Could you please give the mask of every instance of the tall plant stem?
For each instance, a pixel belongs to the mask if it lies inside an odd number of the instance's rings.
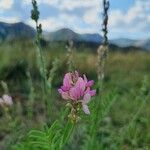
[[[67,50],[67,59],[68,71],[73,71],[74,69],[73,56],[73,41],[72,40],[68,40],[68,45],[66,46]]]
[[[49,108],[47,107],[49,106],[48,103],[47,99],[48,87],[47,83],[46,68],[44,60],[44,56],[43,56],[41,43],[42,37],[42,25],[38,23],[39,17],[40,12],[39,12],[36,0],[32,0],[33,10],[32,8],[31,14],[31,18],[35,21],[36,25],[36,40],[37,52],[36,50],[37,62],[39,71],[42,78],[42,82],[43,84],[42,88],[43,94],[42,93],[43,97],[43,98],[45,102],[45,106],[46,118],[47,118]]]
[[[41,37],[39,36],[41,36],[38,31],[39,26],[37,21],[36,23],[36,27],[37,33],[36,38],[37,52],[37,61],[39,68],[39,69],[43,82],[44,93],[46,94],[47,93],[46,89],[47,91],[46,83],[47,85],[47,81],[46,72],[45,65],[43,56],[42,51],[41,42],[40,44],[41,40]]]
[[[90,141],[88,145],[88,149],[90,150],[93,149],[94,146],[96,142],[95,139],[97,131],[99,124],[102,119],[102,109],[102,93],[103,85],[104,75],[105,61],[107,56],[108,48],[108,39],[107,35],[108,31],[107,27],[108,23],[108,19],[109,1],[107,0],[103,0],[103,22],[102,27],[103,37],[103,41],[102,46],[101,44],[97,50],[97,69],[98,87],[98,92],[99,104],[97,100],[95,103],[95,114],[93,116],[92,121],[93,123],[91,127],[90,128],[90,137],[91,135]]]
[[[101,44],[97,50],[97,54],[98,58],[96,59],[98,59],[97,64],[97,70],[98,86],[98,92],[99,96],[100,96],[103,86],[104,74],[105,74],[104,70],[105,66],[105,61],[107,56],[108,50],[108,36],[107,38],[108,30],[107,26],[108,24],[108,17],[109,1],[107,0],[103,0],[103,22],[102,27],[103,37],[103,41],[102,46]]]

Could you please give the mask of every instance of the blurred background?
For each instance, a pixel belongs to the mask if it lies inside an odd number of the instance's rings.
[[[109,47],[109,52],[106,65],[106,75],[104,81],[104,95],[106,95],[114,90],[119,96],[119,97],[115,104],[111,109],[105,120],[109,125],[102,124],[102,132],[104,132],[104,137],[102,142],[107,145],[113,144],[113,142],[108,138],[113,135],[118,135],[117,131],[123,127],[132,117],[138,109],[143,99],[149,99],[150,84],[150,0],[110,0],[109,21],[108,27]],[[37,0],[40,12],[40,22],[42,25],[43,33],[43,37],[41,42],[47,70],[50,70],[56,57],[62,63],[60,63],[56,72],[56,77],[53,81],[53,98],[55,101],[60,98],[57,93],[57,89],[61,84],[63,75],[67,70],[66,52],[67,52],[66,46],[69,40],[74,41],[73,56],[73,62],[75,67],[79,72],[87,74],[88,78],[94,79],[96,82],[96,69],[97,49],[103,40],[103,35],[101,31],[102,17],[103,10],[102,7],[102,0]],[[40,94],[40,76],[36,62],[36,56],[34,40],[36,35],[35,24],[30,18],[32,6],[31,0],[0,0],[0,81],[6,82],[8,86],[10,95],[14,98],[14,103],[19,103],[19,107],[21,107],[22,120],[25,121],[27,103],[30,92],[30,88],[28,72],[30,72],[32,81],[34,82],[34,90],[37,92],[35,97],[36,101],[35,110],[36,117],[31,124],[37,126],[36,121],[42,122],[42,115],[43,111],[41,107]],[[149,107],[149,100],[147,103],[141,111],[136,121],[137,135],[138,135],[136,141],[132,141],[132,135],[126,137],[125,144],[126,150],[132,147],[143,150],[149,150],[150,126],[149,116],[150,112]],[[12,138],[12,136],[6,124],[1,123],[1,118],[0,121],[0,149],[5,147],[4,143]],[[5,92],[2,86],[0,88],[0,96]],[[56,115],[57,114],[59,103],[54,107]],[[142,89],[144,96],[140,97],[139,96]],[[18,136],[13,134],[15,140]],[[3,115],[0,109],[0,117]],[[21,132],[28,130],[24,128]]]

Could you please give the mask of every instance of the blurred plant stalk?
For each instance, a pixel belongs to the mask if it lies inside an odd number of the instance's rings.
[[[67,61],[68,71],[73,71],[74,67],[73,58],[73,40],[68,40],[68,45],[66,46],[67,50]]]
[[[47,89],[46,86],[47,77],[46,76],[46,71],[44,59],[42,52],[41,42],[42,38],[42,25],[38,23],[40,12],[39,12],[36,0],[32,0],[33,11],[32,9],[31,14],[31,18],[35,21],[36,25],[36,43],[35,41],[37,48],[36,54],[37,56],[37,62],[39,69],[43,82],[43,84],[44,92],[47,93],[46,90]]]
[[[38,23],[40,13],[38,9],[37,3],[36,0],[32,0],[32,4],[33,8],[31,12],[31,18],[35,21],[36,25],[36,43],[37,49],[36,53],[37,57],[37,63],[41,77],[42,77],[43,84],[42,88],[43,92],[42,97],[44,99],[45,103],[45,107],[46,119],[50,118],[51,108],[51,103],[49,99],[48,101],[48,96],[51,91],[52,85],[52,81],[53,79],[58,66],[58,61],[56,58],[55,61],[53,63],[53,67],[50,71],[49,77],[47,77],[47,72],[45,63],[45,59],[42,52],[41,39],[42,41],[42,25]]]
[[[98,90],[99,96],[102,90],[102,84],[104,79],[105,73],[105,62],[108,52],[108,39],[107,35],[108,33],[108,27],[107,29],[108,23],[108,15],[109,5],[110,5],[108,0],[103,0],[103,20],[102,27],[103,37],[103,41],[102,46],[101,44],[97,50],[97,70],[98,86]]]
[[[97,77],[98,81],[97,85],[98,97],[99,101],[95,101],[95,112],[93,112],[92,121],[93,122],[91,126],[90,127],[90,131],[89,129],[90,135],[90,139],[87,145],[87,149],[90,150],[96,145],[97,141],[96,135],[97,133],[98,127],[100,123],[104,116],[103,113],[104,115],[107,111],[107,109],[105,107],[107,107],[115,100],[111,99],[110,102],[104,107],[103,104],[102,93],[103,87],[103,83],[105,71],[105,63],[108,51],[108,39],[107,35],[108,31],[107,25],[108,27],[108,12],[110,4],[109,5],[109,0],[103,0],[103,20],[102,27],[103,37],[103,41],[102,46],[101,44],[97,50]]]

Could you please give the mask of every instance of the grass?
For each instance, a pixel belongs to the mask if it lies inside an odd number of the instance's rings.
[[[149,124],[150,124],[149,116],[150,82],[150,54],[143,52],[132,52],[128,53],[110,52],[107,61],[105,70],[106,74],[104,81],[103,100],[104,103],[108,101],[105,105],[109,105],[109,100],[116,97],[112,105],[108,110],[108,112],[103,118],[98,127],[94,141],[96,150],[102,149],[103,150],[134,150],[141,149],[148,150],[150,146],[149,144],[150,134],[148,131],[150,130]],[[9,149],[11,145],[14,145],[23,139],[26,134],[32,129],[41,129],[45,124],[45,115],[43,103],[41,96],[42,93],[40,89],[41,85],[41,80],[36,63],[35,48],[31,42],[25,42],[17,43],[18,42],[10,44],[5,43],[0,46],[0,80],[5,81],[8,85],[10,93],[13,97],[15,105],[14,106],[15,111],[11,110],[13,119],[13,122],[9,123],[4,117],[2,111],[0,110],[1,119],[0,120],[0,149]],[[44,55],[46,59],[46,67],[49,72],[52,67],[52,63],[56,57],[60,61],[57,69],[56,69],[54,78],[52,81],[52,90],[49,99],[53,106],[51,112],[52,113],[49,124],[51,125],[53,121],[60,118],[60,113],[64,106],[64,102],[57,93],[57,89],[61,84],[64,74],[67,70],[65,48],[59,45],[53,45],[55,46],[46,47],[44,51]],[[99,98],[94,98],[90,105],[93,114],[89,117],[82,116],[83,119],[78,124],[73,135],[70,139],[70,143],[66,145],[65,149],[86,149],[88,145],[89,132],[86,130],[91,127],[94,111],[94,104],[99,102]],[[88,78],[96,80],[96,59],[97,57],[95,53],[85,48],[83,48],[83,51],[79,51],[75,50],[74,57],[75,68],[80,72],[87,74]],[[34,106],[32,119],[28,117],[28,102],[30,98],[30,95],[34,88]],[[26,72],[29,71],[31,75],[31,80],[34,84],[32,89],[29,80],[29,74]],[[4,91],[0,86],[0,94],[2,95]]]

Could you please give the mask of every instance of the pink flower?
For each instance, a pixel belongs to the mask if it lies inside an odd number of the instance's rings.
[[[64,81],[63,79],[63,84],[59,90],[58,88],[58,91],[61,95],[63,99],[72,101],[73,102],[81,102],[83,111],[87,114],[90,114],[90,112],[87,105],[88,103],[91,99],[91,97],[95,95],[96,94],[96,90],[91,90],[91,88],[94,83],[94,81],[92,80],[88,81],[86,76],[84,74],[83,77],[80,77],[77,71],[74,73],[69,73],[65,74]]]
[[[12,97],[11,97],[8,95],[4,94],[2,97],[1,99],[0,97],[0,105],[4,105],[11,106],[13,104]]]

